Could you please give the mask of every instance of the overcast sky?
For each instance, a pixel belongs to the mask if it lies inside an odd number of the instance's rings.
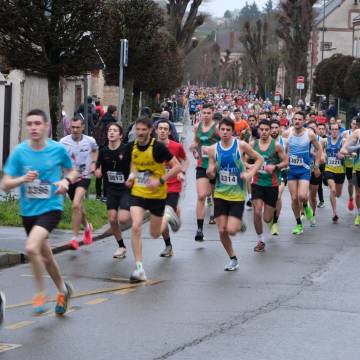
[[[245,5],[246,1],[247,0],[208,0],[202,5],[201,9],[207,12],[214,16],[218,17],[222,17],[227,9],[231,11],[235,9],[240,9]],[[258,6],[261,10],[266,2],[266,0],[255,0],[256,3]],[[253,0],[249,0],[248,3],[251,4],[253,3]],[[277,1],[273,1],[273,3],[277,3]]]

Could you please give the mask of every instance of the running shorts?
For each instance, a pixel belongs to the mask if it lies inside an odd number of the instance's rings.
[[[264,186],[260,186],[256,184],[252,184],[251,187],[251,199],[254,200],[259,199],[263,200],[264,203],[269,206],[275,208],[276,206],[277,201],[279,192],[279,188],[277,187]]]
[[[153,215],[158,217],[162,217],[164,215],[164,211],[166,202],[166,199],[146,199],[144,198],[131,195],[130,198],[130,208],[133,207],[140,207],[146,210],[150,210],[148,211]]]
[[[216,218],[222,215],[225,216],[229,216],[237,218],[241,220],[243,215],[244,209],[244,201],[230,201],[218,198],[214,198],[214,217]]]
[[[328,180],[334,180],[335,184],[343,184],[345,180],[345,173],[339,174],[328,171],[325,171],[323,175],[323,182],[325,186],[328,186]]]
[[[22,219],[23,225],[27,235],[29,235],[29,234],[34,226],[39,226],[45,229],[46,229],[50,234],[55,227],[56,229],[56,227],[61,220],[62,215],[62,211],[58,210],[54,210],[35,216],[22,216]]]

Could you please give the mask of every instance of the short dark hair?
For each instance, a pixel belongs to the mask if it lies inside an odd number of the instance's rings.
[[[303,118],[304,120],[305,118],[306,117],[304,112],[302,111],[297,111],[294,115],[294,116],[297,115],[301,115]]]
[[[268,126],[270,129],[271,125],[271,123],[268,119],[264,119],[260,121],[258,125],[259,128],[262,124],[263,125]]]
[[[233,111],[236,112],[240,112],[241,114],[241,109],[239,108],[237,108]]]
[[[167,119],[163,118],[160,117],[158,121],[156,123],[156,128],[158,128],[160,123],[164,123],[168,124],[170,130],[171,128],[170,123]]]
[[[151,118],[150,120],[148,116],[140,116],[135,122],[135,127],[138,124],[142,124],[149,128],[149,129],[152,128],[152,123]]]
[[[224,117],[226,118],[222,118],[219,123],[219,128],[223,125],[225,125],[231,127],[233,131],[235,128],[235,124],[233,120],[229,117]]]
[[[100,100],[96,100],[95,103],[96,106],[99,106],[100,104]]]
[[[118,108],[114,105],[109,105],[107,111],[108,113],[113,114],[117,109]]]
[[[80,121],[83,126],[85,124],[85,120],[83,115],[80,113],[76,114],[75,114],[73,118],[72,117],[71,121]]]
[[[280,128],[280,121],[276,119],[274,119],[270,121],[270,128],[272,124],[275,124],[279,126]]]
[[[309,120],[307,123],[307,125],[314,124],[315,124],[317,128],[317,124],[315,120]]]
[[[117,123],[113,122],[111,122],[108,127],[108,132],[111,126],[113,126],[117,127],[120,133],[120,135],[123,135],[123,129],[121,125]]]
[[[26,115],[26,119],[27,118],[31,116],[38,116],[42,117],[44,122],[47,123],[48,121],[48,120],[47,116],[43,110],[39,109],[34,109],[30,110]]]
[[[208,103],[204,103],[206,104],[203,104],[202,109],[209,109],[213,110],[213,108],[212,104]]]
[[[250,118],[254,118],[256,122],[257,118],[256,115],[249,115],[248,117],[248,121]]]

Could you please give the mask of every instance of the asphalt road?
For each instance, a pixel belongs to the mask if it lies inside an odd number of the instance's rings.
[[[340,202],[340,224],[332,225],[328,200],[326,208],[319,210],[317,227],[311,228],[306,224],[304,235],[297,237],[290,234],[294,221],[289,204],[289,195],[285,193],[285,206],[280,221],[280,236],[269,239],[266,252],[261,254],[252,252],[256,239],[252,222],[252,211],[245,212],[248,229],[247,233],[236,236],[234,244],[241,265],[237,272],[229,273],[222,271],[228,259],[219,241],[215,225],[205,225],[206,242],[199,244],[194,241],[195,225],[195,172],[192,165],[181,204],[183,219],[182,229],[172,237],[176,255],[170,259],[159,258],[159,254],[163,247],[163,241],[150,239],[147,224],[144,231],[144,266],[150,281],[148,285],[130,287],[127,280],[134,266],[131,253],[121,262],[111,259],[116,243],[111,237],[75,253],[66,252],[56,256],[66,278],[72,282],[79,297],[73,299],[71,312],[63,318],[53,317],[53,303],[48,315],[33,318],[29,304],[34,291],[29,264],[0,271],[1,287],[7,294],[9,308],[4,326],[0,331],[1,359],[131,359],[179,359],[302,360],[359,359],[360,343],[358,339],[360,316],[360,229],[352,226],[354,216],[346,210],[345,199]],[[55,296],[55,290],[49,281],[49,293]],[[126,231],[125,242],[130,246],[129,235]],[[10,350],[11,345],[19,347]]]

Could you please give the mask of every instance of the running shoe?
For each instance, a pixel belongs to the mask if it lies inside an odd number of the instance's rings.
[[[304,222],[306,218],[305,216],[306,215],[302,213],[300,217],[301,222]]]
[[[314,215],[313,217],[310,221],[310,225],[311,227],[315,227],[316,225],[316,219]]]
[[[145,272],[143,268],[138,268],[134,270],[130,277],[130,282],[143,282],[147,280],[147,278]]]
[[[248,199],[246,203],[247,209],[250,210],[252,209],[252,203],[251,199]]]
[[[40,293],[34,296],[32,303],[33,309],[36,315],[40,315],[46,312],[47,310],[46,300],[46,296],[44,294]]]
[[[207,206],[209,207],[213,206],[213,202],[212,197],[210,194],[208,197],[207,195]]]
[[[214,216],[210,216],[209,223],[210,224],[216,224],[216,222]]]
[[[308,207],[304,207],[304,211],[307,219],[309,221],[311,220],[313,216],[313,212],[311,208],[312,207],[306,206]]]
[[[319,208],[324,208],[325,206],[324,202],[322,201],[320,201],[317,206]]]
[[[172,247],[171,245],[167,246],[166,246],[164,250],[160,253],[160,257],[171,257],[173,256],[173,252]]]
[[[91,245],[93,241],[93,237],[92,233],[93,231],[93,227],[91,223],[88,223],[88,226],[85,228],[83,237],[83,241],[85,245]]]
[[[293,228],[292,234],[297,235],[299,235],[303,233],[303,225],[301,224],[297,224],[294,229]]]
[[[264,242],[262,241],[258,241],[257,245],[254,247],[254,251],[257,252],[264,252],[265,250],[265,246],[266,246]]]
[[[239,268],[239,264],[237,259],[231,259],[228,265],[225,266],[224,271],[234,271],[238,269]]]
[[[240,232],[246,232],[247,228],[247,225],[245,221],[241,221]]]
[[[167,205],[166,204],[165,211],[165,216],[173,232],[177,232],[180,228],[181,224],[181,222],[179,218],[174,210],[171,206]]]
[[[113,255],[113,258],[120,259],[121,259],[125,258],[127,253],[127,249],[125,247],[121,247],[117,249]]]
[[[352,198],[348,200],[348,209],[349,211],[353,211],[354,209],[354,199]]]
[[[360,215],[357,215],[355,219],[354,224],[355,226],[359,226],[360,224]]]
[[[69,244],[70,248],[73,250],[78,250],[79,248],[79,244],[77,240],[76,239],[72,239]]]
[[[5,314],[6,300],[5,296],[3,292],[0,292],[0,326],[3,323]]]
[[[277,225],[277,223],[273,223],[271,226],[271,234],[274,236],[279,235],[278,223]]]
[[[106,196],[102,196],[101,198],[101,202],[106,203],[107,201],[107,197]]]
[[[195,241],[201,242],[204,241],[204,236],[202,230],[198,229],[195,236]]]
[[[332,222],[335,224],[337,224],[339,219],[340,218],[336,215],[332,217]]]
[[[71,285],[70,284],[65,282],[66,291],[64,292],[58,293],[56,302],[55,311],[56,315],[61,316],[65,314],[68,308],[69,302],[71,297],[73,293],[73,289]]]

